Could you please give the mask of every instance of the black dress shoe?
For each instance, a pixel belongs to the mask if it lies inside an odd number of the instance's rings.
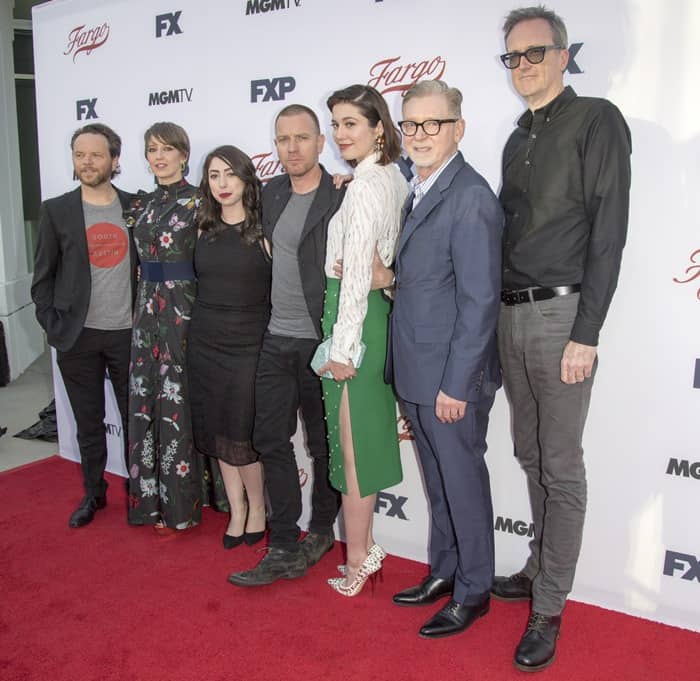
[[[464,605],[452,600],[421,627],[419,635],[424,638],[440,638],[459,633],[465,630],[477,619],[487,614],[489,610],[490,600],[488,596],[482,601],[474,605]]]
[[[405,606],[418,606],[431,604],[443,597],[452,594],[454,583],[454,578],[448,580],[428,575],[420,585],[409,588],[398,593],[393,596],[393,602],[398,605]]]
[[[510,576],[506,577],[499,576],[495,577],[491,590],[491,594],[498,600],[515,601],[530,600],[532,591],[532,580],[523,573],[519,572]]]
[[[103,509],[106,505],[106,495],[100,496],[92,496],[88,495],[83,498],[79,506],[71,515],[69,521],[69,527],[76,528],[89,524],[93,520],[96,510]]]
[[[551,665],[555,657],[556,643],[559,636],[561,621],[561,616],[548,616],[533,612],[530,617],[526,631],[520,641],[514,656],[514,665],[522,671],[529,672],[539,671]]]
[[[236,547],[243,543],[246,536],[245,533],[237,536],[231,535],[225,533],[223,536],[223,545],[224,549],[231,549]]]

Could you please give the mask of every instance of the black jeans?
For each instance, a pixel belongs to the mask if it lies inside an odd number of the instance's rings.
[[[107,460],[107,447],[105,423],[105,404],[104,391],[105,371],[107,371],[113,387],[121,417],[126,462],[128,384],[130,353],[131,329],[107,331],[84,328],[73,347],[65,352],[57,351],[57,361],[76,422],[77,432],[85,490],[87,495],[100,496],[105,494],[107,486],[103,476]]]
[[[340,500],[339,494],[331,487],[328,478],[328,448],[320,379],[308,366],[319,341],[311,339],[299,339],[277,336],[265,333],[256,376],[256,413],[253,440],[262,462],[271,509],[269,545],[284,548],[294,548],[300,533],[297,523],[302,511],[300,479],[291,439],[297,428],[297,415],[300,408],[305,428],[307,447],[313,462],[312,514],[309,529],[313,533],[332,533],[332,526],[338,511]]]

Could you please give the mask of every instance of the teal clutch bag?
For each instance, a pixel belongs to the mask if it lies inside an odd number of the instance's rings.
[[[330,351],[332,343],[332,335],[319,344],[311,360],[310,367],[318,374],[320,368],[327,364],[330,358]],[[356,353],[352,359],[353,365],[356,369],[360,367],[366,350],[366,345],[360,340]],[[327,371],[321,376],[322,378],[333,379],[332,374]]]

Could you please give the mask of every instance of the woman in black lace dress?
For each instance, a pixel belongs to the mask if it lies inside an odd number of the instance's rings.
[[[205,160],[200,188],[199,235],[195,251],[195,264],[198,286],[189,333],[188,363],[194,444],[198,451],[218,459],[230,506],[230,521],[223,538],[224,548],[232,548],[244,542],[252,545],[263,538],[265,526],[262,467],[251,444],[254,416],[254,394],[255,376],[262,339],[269,320],[270,304],[271,263],[263,242],[260,215],[260,184],[251,160],[235,146],[220,146],[210,153]]]
[[[135,306],[132,342],[129,405],[129,471],[130,491],[129,522],[138,525],[149,524],[164,532],[187,528],[200,523],[202,506],[208,504],[220,509],[226,509],[226,499],[219,476],[193,448],[186,360],[186,340],[195,290],[193,259],[199,198],[197,189],[184,180],[190,151],[189,139],[184,129],[173,123],[156,123],[145,132],[145,155],[157,184],[155,191],[137,195],[127,216],[139,257],[140,277]]]

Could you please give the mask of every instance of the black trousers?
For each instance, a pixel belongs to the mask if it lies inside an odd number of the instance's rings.
[[[283,548],[294,548],[300,533],[297,523],[302,511],[300,477],[291,440],[297,428],[297,415],[300,408],[305,428],[307,447],[313,463],[312,513],[309,530],[315,533],[330,533],[340,505],[340,495],[331,487],[328,478],[328,448],[320,379],[310,368],[309,363],[318,344],[318,340],[288,338],[265,333],[256,376],[256,413],[253,440],[264,468],[265,478],[271,509],[269,545]]]
[[[85,490],[87,495],[100,496],[105,494],[107,485],[103,476],[107,460],[107,448],[105,418],[104,379],[107,371],[113,387],[121,417],[123,438],[125,445],[124,455],[126,461],[128,390],[131,333],[131,329],[108,331],[84,328],[73,347],[65,352],[57,352],[57,361],[76,422],[77,432]]]

